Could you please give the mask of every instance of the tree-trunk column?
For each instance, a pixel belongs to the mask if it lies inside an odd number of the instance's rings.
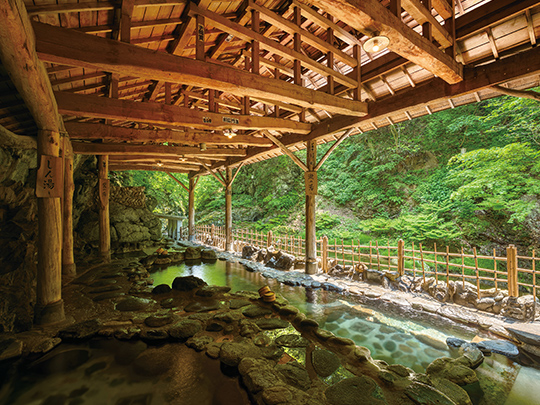
[[[315,199],[317,191],[317,174],[315,170],[317,155],[317,145],[316,141],[307,141],[307,162],[308,172],[305,173],[306,179],[305,183],[306,187],[306,251],[305,263],[306,262],[305,270],[307,274],[317,274],[316,240],[315,217]]]
[[[71,277],[76,275],[76,268],[74,260],[73,247],[73,197],[74,193],[73,168],[73,156],[71,143],[66,136],[65,143],[66,147],[64,153],[65,153],[64,172],[64,187],[63,210],[63,237],[62,260],[62,274],[65,276]]]
[[[61,263],[62,231],[61,198],[38,198],[38,255],[35,318],[37,324],[48,324],[61,321],[65,318],[63,301],[61,297]],[[38,163],[43,155],[48,156],[59,157],[60,136],[58,132],[48,131],[38,131]]]
[[[231,251],[232,247],[232,168],[227,167],[226,172],[226,180],[225,203],[225,251]]]
[[[109,190],[108,167],[108,156],[99,155],[98,158],[99,191],[100,208],[99,213],[99,252],[101,257],[106,261],[110,261],[110,228],[109,205]]]
[[[188,210],[188,241],[195,241],[195,218],[194,195],[196,183],[194,178],[189,178],[189,187]]]

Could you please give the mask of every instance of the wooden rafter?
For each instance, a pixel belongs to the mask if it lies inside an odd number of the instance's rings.
[[[164,156],[173,156],[177,157],[184,156],[204,156],[208,157],[217,156],[246,156],[246,149],[210,148],[204,150],[194,147],[182,147],[159,145],[145,145],[123,144],[101,143],[73,142],[73,151],[77,154],[104,155],[137,155]]]
[[[107,39],[79,33],[39,23],[33,23],[36,33],[38,53],[41,59],[50,62],[82,67],[89,67],[109,72],[149,79],[160,80],[214,89],[241,96],[249,96],[276,99],[306,107],[318,107],[337,114],[364,116],[368,111],[365,103],[348,100],[261,76],[225,66],[162,53]]]
[[[463,79],[462,66],[449,56],[440,50],[432,43],[419,35],[402,22],[400,18],[394,15],[377,0],[300,0],[307,4],[313,4],[354,28],[365,33],[372,35],[376,33],[387,36],[390,40],[389,49],[438,76],[450,84],[459,83]]]

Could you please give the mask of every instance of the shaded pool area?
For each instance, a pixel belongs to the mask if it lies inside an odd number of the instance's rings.
[[[421,322],[408,320],[397,314],[388,315],[359,303],[357,298],[321,289],[308,289],[280,284],[277,280],[263,277],[262,273],[247,271],[242,264],[225,261],[217,261],[213,263],[184,263],[152,271],[151,276],[154,280],[154,285],[165,284],[171,285],[175,277],[192,275],[201,278],[211,285],[230,286],[232,291],[247,290],[254,291],[266,284],[274,291],[280,294],[309,317],[318,321],[321,327],[327,329],[340,336],[352,339],[357,345],[367,347],[374,359],[382,360],[390,364],[401,364],[410,368],[419,373],[425,373],[427,366],[438,357],[453,357],[445,343],[447,337],[457,337],[469,341],[475,338],[478,332],[462,325],[447,325],[443,328],[431,321]],[[540,381],[540,371],[531,368],[523,367],[501,355],[495,354],[487,358],[477,371],[480,382],[475,386],[469,388],[469,394],[474,404],[484,405],[525,405],[540,404],[540,387],[532,381]]]

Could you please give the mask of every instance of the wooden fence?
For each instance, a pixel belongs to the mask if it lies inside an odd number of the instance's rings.
[[[452,250],[447,246],[442,249],[435,244],[431,250],[427,250],[422,244],[411,243],[408,247],[401,239],[396,246],[380,245],[376,242],[368,245],[355,244],[353,240],[348,244],[335,240],[331,241],[325,236],[317,241],[317,255],[321,258],[323,271],[326,272],[335,265],[355,267],[360,270],[365,267],[382,271],[394,271],[401,275],[409,275],[415,277],[433,277],[437,282],[466,281],[475,284],[481,296],[481,288],[507,289],[510,296],[517,297],[521,294],[530,293],[536,297],[539,290],[537,264],[540,259],[533,250],[531,256],[518,255],[515,245],[508,246],[504,255],[494,249],[492,255],[480,255],[474,247],[470,253],[466,253],[462,247],[459,251]],[[273,247],[298,257],[305,256],[305,241],[302,237],[289,235],[274,235],[271,231],[266,233],[248,229],[234,229],[232,245],[234,251],[241,252],[243,247],[247,245],[263,248]],[[225,249],[225,228],[213,225],[196,226],[198,240],[206,244],[209,240],[216,248]]]

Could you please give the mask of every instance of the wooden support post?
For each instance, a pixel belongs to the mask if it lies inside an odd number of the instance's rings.
[[[398,272],[399,276],[403,276],[404,274],[404,242],[401,238],[398,242],[398,253],[397,251],[398,259],[398,264],[397,262],[398,268]]]
[[[35,315],[37,323],[44,324],[54,323],[64,319],[64,308],[61,296],[61,263],[62,229],[61,203],[60,198],[44,197],[46,198],[38,198],[38,262]],[[60,136],[58,132],[42,130],[38,131],[38,162],[42,156],[50,156],[59,157]]]
[[[64,158],[64,185],[63,208],[63,236],[62,259],[62,274],[68,277],[72,277],[76,275],[76,268],[74,260],[73,247],[73,196],[74,192],[73,169],[73,156],[71,144],[67,136],[64,141]]]
[[[196,17],[196,59],[204,61],[205,59],[205,20],[204,16],[198,15]]]
[[[294,84],[302,86],[302,70],[301,61],[295,58],[294,63]],[[301,35],[297,31],[294,35],[293,44],[295,52],[302,52],[301,43]],[[301,9],[298,7],[294,7],[294,21],[296,25],[301,26]]]
[[[188,209],[188,241],[193,242],[195,239],[195,214],[194,199],[194,195],[196,184],[195,178],[191,177],[189,179],[189,186]]]
[[[110,229],[109,206],[109,191],[108,168],[108,155],[98,155],[98,179],[100,208],[99,211],[99,253],[105,262],[110,260]]]
[[[226,180],[225,203],[225,251],[230,251],[232,246],[232,182],[233,178],[232,173],[232,168],[227,167],[226,172]]]
[[[272,231],[268,231],[267,240],[267,247],[268,249],[271,245],[272,247],[273,239],[272,241],[273,237]]]
[[[327,75],[327,88],[329,94],[335,94],[335,88],[334,77],[331,75]],[[327,65],[329,69],[334,69],[334,53],[330,50],[327,54]],[[327,28],[327,41],[332,48],[334,45],[334,34],[332,28]]]
[[[507,270],[508,288],[508,292],[509,296],[514,297],[519,297],[518,274],[517,270],[518,266],[517,249],[514,244],[507,247]]]
[[[315,201],[317,190],[317,173],[315,170],[317,155],[317,142],[312,140],[307,142],[307,166],[308,170],[306,173],[306,205],[305,209],[306,217],[306,254],[305,261],[306,265],[305,270],[307,274],[317,274],[316,238],[315,217]]]
[[[324,273],[328,273],[328,240],[327,236],[323,236],[322,241],[322,269]]]
[[[251,43],[251,64],[252,72],[256,74],[260,74],[260,55],[259,57],[260,49],[260,45],[258,41],[253,40]],[[251,27],[254,32],[258,34],[260,33],[260,19],[259,12],[255,10],[251,11],[252,16],[252,20]]]
[[[362,86],[361,81],[361,47],[358,45],[354,45],[353,50],[353,56],[357,61],[357,66],[353,70],[354,74],[354,78],[357,83],[357,87],[353,89],[353,99],[357,101],[361,101],[361,90]]]

